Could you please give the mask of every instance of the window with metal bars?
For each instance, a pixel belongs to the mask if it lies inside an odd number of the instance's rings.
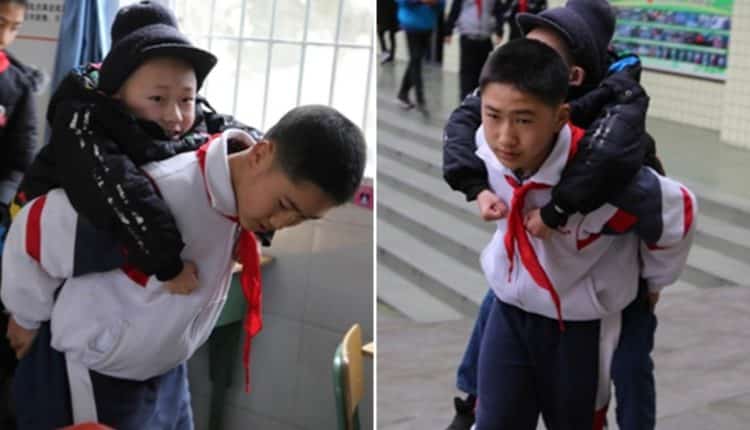
[[[374,163],[375,126],[374,2],[367,0],[170,0],[169,4],[175,11],[182,31],[197,45],[214,53],[220,61],[207,79],[202,93],[218,111],[235,115],[241,121],[262,129],[267,129],[292,107],[302,104],[326,104],[338,109],[363,129],[370,145],[368,157]],[[368,165],[367,176],[374,176],[373,167]]]

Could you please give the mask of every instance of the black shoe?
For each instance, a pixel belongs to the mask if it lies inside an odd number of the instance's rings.
[[[419,112],[426,118],[430,118],[430,113],[426,106],[427,105],[423,102],[419,103],[417,103],[416,107]]]
[[[413,108],[416,106],[409,100],[408,96],[404,96],[400,95],[396,97],[398,102],[399,107],[405,110],[408,110]]]
[[[387,54],[381,59],[380,63],[381,65],[385,65],[386,64],[394,61],[394,59],[393,55]]]
[[[456,413],[451,423],[446,430],[470,430],[475,421],[475,412],[474,414],[475,401],[473,396],[468,396],[466,400],[462,400],[461,398],[457,397],[454,398],[454,404]]]

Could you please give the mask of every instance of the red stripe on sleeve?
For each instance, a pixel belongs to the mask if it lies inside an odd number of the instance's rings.
[[[635,216],[625,211],[618,209],[612,218],[607,222],[607,226],[608,226],[613,230],[619,233],[624,233],[635,224],[638,218]]]
[[[29,256],[38,262],[41,262],[41,216],[46,200],[46,195],[43,195],[32,203],[26,225],[26,250]]]
[[[134,282],[142,287],[146,286],[148,282],[149,276],[139,270],[135,267],[126,263],[120,269]]]
[[[683,238],[687,235],[692,225],[694,217],[693,204],[691,196],[685,188],[681,187],[683,197],[684,211],[684,227]]]
[[[576,126],[571,123],[567,123],[571,131],[571,140],[569,149],[568,158],[567,162],[570,162],[577,152],[578,150],[580,140],[585,136],[585,130],[582,129]]]

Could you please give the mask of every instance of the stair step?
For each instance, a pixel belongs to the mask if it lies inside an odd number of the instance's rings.
[[[416,200],[387,184],[381,183],[379,191],[379,204],[435,232],[444,236],[468,249],[475,252],[483,248],[490,238],[487,232],[477,228],[454,216]]]
[[[699,208],[697,223],[697,231],[744,246],[750,246],[750,229],[728,223],[728,222],[705,213]]]
[[[488,286],[478,266],[474,268],[465,265],[441,253],[422,241],[395,227],[385,220],[381,219],[378,221],[377,240],[379,250],[387,252],[417,271],[474,304],[479,305],[487,290]]]
[[[385,125],[384,130],[379,129],[378,144],[391,151],[396,151],[410,158],[424,163],[431,169],[442,172],[442,129],[432,126],[405,121],[400,116],[390,113],[379,116],[379,124]],[[719,233],[706,233],[740,244],[750,244],[745,238],[750,235],[750,201],[734,195],[729,195],[697,182],[685,178],[675,177],[693,191],[699,198],[700,213],[699,219],[705,215],[714,213],[721,216],[713,218],[721,224],[741,229],[744,233],[741,237],[733,234],[723,235]],[[412,139],[406,139],[399,130],[407,131],[410,135],[419,137],[416,141]]]
[[[435,322],[462,319],[463,315],[426,292],[421,288],[396,273],[384,265],[378,265],[378,298],[410,319],[419,322]]]
[[[402,154],[411,158],[419,160],[428,164],[433,167],[441,168],[442,164],[442,154],[439,148],[434,148],[419,144],[412,141],[387,130],[378,130],[378,148],[386,148],[391,151],[397,153]]]
[[[428,145],[438,148],[442,148],[442,140],[443,128],[429,124],[419,123],[411,121],[403,121],[403,112],[394,112],[386,110],[384,111],[379,110],[378,115],[378,132],[383,128],[388,128],[388,131],[402,131],[406,132],[417,139],[422,143]]]
[[[482,231],[457,217],[445,214],[437,215],[440,211],[414,199],[409,203],[409,196],[399,192],[397,197],[398,205],[388,205],[389,192],[393,187],[381,182],[380,200],[385,201],[386,206],[401,213],[418,223],[430,227],[437,224],[439,232],[450,225],[449,221],[454,220],[458,222],[452,229],[463,231],[451,237],[464,246],[479,254],[490,237],[491,232]],[[379,161],[379,170],[421,189],[446,205],[450,205],[466,213],[466,221],[477,217],[474,204],[460,200],[460,194],[445,191],[446,185],[434,177],[417,171],[410,170],[397,162],[382,157]],[[687,264],[699,272],[704,272],[712,278],[720,278],[713,283],[743,285],[738,280],[750,274],[750,266],[738,259],[726,256],[696,243],[692,248]],[[714,234],[731,232],[740,237],[747,233],[744,229],[728,225],[708,216],[704,227],[701,227],[703,217],[699,215],[698,228],[704,228],[708,234]],[[683,281],[695,283],[701,276],[684,276]],[[413,206],[418,216],[411,216],[407,213]],[[391,208],[391,206],[399,206],[399,208]],[[434,209],[434,214],[428,211]],[[436,218],[434,224],[431,218]]]
[[[378,164],[378,174],[381,175],[391,176],[401,182],[407,183],[413,187],[422,191],[434,198],[445,204],[447,208],[457,208],[469,215],[478,216],[478,211],[474,202],[467,202],[461,193],[451,190],[447,184],[441,179],[407,167],[402,164],[385,157],[379,157]],[[379,198],[383,196],[378,195]]]
[[[718,252],[694,244],[691,249],[688,259],[688,265],[731,282],[738,285],[750,285],[750,264],[727,256]]]

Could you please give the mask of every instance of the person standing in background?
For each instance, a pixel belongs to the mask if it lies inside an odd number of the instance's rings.
[[[37,85],[37,80],[34,72],[7,52],[7,48],[13,43],[23,22],[27,4],[27,0],[0,0],[0,220],[5,227],[7,221],[8,205],[15,194],[24,172],[30,164],[36,149],[37,132],[33,94]]]
[[[454,0],[445,23],[444,32],[444,43],[451,43],[454,26],[460,35],[460,60],[459,64],[460,86],[459,101],[463,100],[467,95],[477,87],[480,73],[486,59],[493,48],[492,35],[496,34],[499,40],[503,35],[503,23],[504,15],[508,5],[506,0]]]
[[[395,36],[399,29],[397,14],[397,4],[392,0],[377,0],[377,30],[382,54],[381,64],[385,64],[391,62],[395,59],[396,45],[396,41]],[[386,45],[385,35],[387,31],[390,44]]]
[[[506,9],[505,14],[505,20],[509,23],[510,29],[510,40],[512,40],[523,37],[523,33],[520,28],[516,20],[516,15],[522,13],[537,14],[547,9],[547,0],[512,0]]]
[[[8,47],[13,43],[23,23],[27,5],[27,0],[0,0],[0,260],[2,256],[4,237],[10,221],[8,207],[14,196],[25,171],[31,163],[37,144],[36,118],[33,94],[39,84],[38,73],[24,65],[7,52]],[[16,428],[9,400],[9,390],[11,378],[17,362],[14,354],[4,335],[8,320],[1,304],[0,307],[0,383],[0,428]]]
[[[401,86],[397,96],[399,104],[403,109],[410,109],[415,107],[409,97],[409,92],[413,87],[416,92],[416,106],[423,114],[428,115],[425,103],[422,76],[422,63],[429,47],[431,34],[436,25],[437,16],[436,7],[444,4],[444,0],[396,0],[398,7],[398,19],[400,27],[406,32],[409,52],[409,61],[408,66],[404,74]]]

